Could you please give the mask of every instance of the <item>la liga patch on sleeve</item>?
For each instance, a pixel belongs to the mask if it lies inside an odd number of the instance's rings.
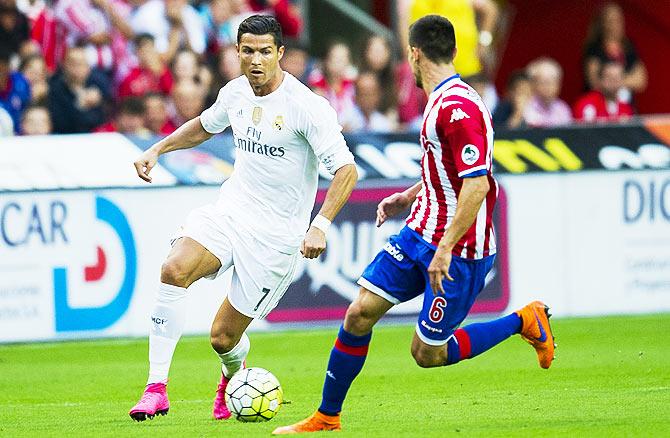
[[[467,165],[471,165],[477,162],[480,155],[479,150],[475,146],[471,144],[467,144],[462,150],[461,154],[461,158],[463,162]]]

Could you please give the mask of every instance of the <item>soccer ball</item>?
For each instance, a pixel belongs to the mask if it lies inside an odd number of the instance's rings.
[[[276,415],[282,406],[283,398],[283,391],[276,377],[266,369],[254,367],[240,370],[229,381],[225,391],[225,399],[227,407],[236,419],[243,422],[261,422],[270,420]]]

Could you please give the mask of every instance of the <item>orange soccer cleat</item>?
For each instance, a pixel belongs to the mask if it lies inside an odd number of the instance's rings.
[[[520,333],[523,339],[525,340],[535,348],[538,358],[540,366],[545,369],[549,368],[554,358],[554,351],[556,346],[554,342],[554,338],[549,321],[549,307],[540,301],[533,301],[515,313],[522,319],[522,328]]]
[[[327,431],[341,431],[340,415],[330,416],[317,411],[306,419],[292,425],[280,427],[276,429],[272,432],[273,435],[306,433],[310,432]]]

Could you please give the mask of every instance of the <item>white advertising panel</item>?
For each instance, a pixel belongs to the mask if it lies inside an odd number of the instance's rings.
[[[593,171],[568,174],[539,174],[515,176],[507,175],[500,179],[508,195],[511,299],[509,309],[516,309],[532,299],[541,298],[549,302],[557,315],[599,315],[670,311],[670,171],[634,171],[610,173]]]
[[[87,337],[146,336],[149,328],[149,311],[158,286],[160,267],[169,250],[169,241],[190,210],[217,199],[218,186],[133,189],[57,191],[0,194],[0,342],[7,342]],[[505,176],[500,178],[507,197],[507,251],[509,270],[509,297],[506,311],[513,310],[538,297],[550,303],[556,316],[591,315],[670,311],[670,173],[663,171],[635,171]],[[213,281],[198,281],[189,290],[187,333],[207,333],[213,317],[228,289],[229,275]],[[347,283],[339,286],[319,275],[354,266],[330,267],[335,259],[327,255],[300,268],[294,287],[305,287],[315,295],[319,285],[328,283],[345,304],[354,292],[355,272],[341,277]],[[344,210],[344,218],[367,213]],[[265,329],[272,324],[260,321],[253,327]],[[366,240],[372,245],[381,240],[376,235]],[[380,248],[358,249],[369,255]],[[343,224],[337,233],[346,231]]]

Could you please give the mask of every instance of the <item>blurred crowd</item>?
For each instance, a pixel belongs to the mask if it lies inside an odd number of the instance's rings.
[[[420,17],[434,12],[449,17],[455,27],[458,46],[456,69],[482,95],[493,116],[495,127],[561,126],[576,121],[595,122],[621,119],[635,114],[635,95],[646,89],[646,71],[632,41],[627,37],[622,9],[615,3],[606,4],[594,18],[583,51],[585,94],[571,105],[559,99],[563,70],[556,61],[545,56],[514,72],[508,79],[506,89],[500,96],[489,76],[495,69],[496,27],[500,12],[494,0],[397,0],[398,36],[394,42],[378,35],[370,35],[356,48],[334,39],[321,59],[314,58],[302,40],[303,20],[299,6],[291,0],[116,0],[0,0],[0,135],[33,135],[57,133],[117,132],[143,136],[169,134],[213,102],[221,85],[241,74],[235,46],[237,27],[245,17],[257,13],[275,14],[284,29],[286,51],[281,63],[283,68],[330,101],[345,132],[399,132],[418,129],[427,97],[417,88],[404,52],[407,26]]]

